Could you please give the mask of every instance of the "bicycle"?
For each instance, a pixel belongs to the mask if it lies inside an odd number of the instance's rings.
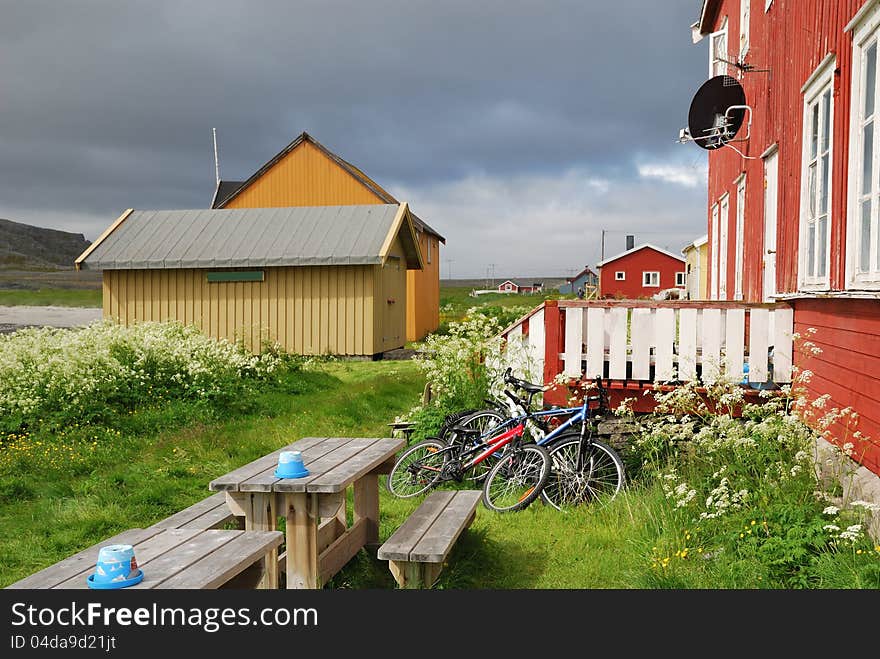
[[[435,438],[429,438],[406,449],[397,460],[386,480],[386,486],[393,495],[400,498],[414,497],[444,482],[463,481],[468,472],[475,469],[489,458],[503,451],[485,475],[481,498],[488,509],[498,512],[522,511],[538,498],[550,475],[551,459],[548,450],[541,446],[523,441],[525,422],[519,422],[490,437],[487,441],[473,444],[457,443],[449,444]],[[479,430],[471,430],[470,434],[479,435]]]
[[[478,445],[497,433],[526,419],[538,423],[535,444],[548,448],[552,462],[551,474],[540,495],[543,502],[559,510],[572,506],[596,501],[602,498],[613,499],[625,484],[625,470],[621,458],[611,446],[595,438],[597,420],[610,411],[608,394],[601,377],[595,377],[594,384],[598,392],[596,396],[585,396],[581,405],[567,408],[556,407],[545,410],[531,411],[533,396],[544,390],[543,386],[512,377],[510,368],[504,374],[505,382],[528,392],[528,401],[518,401],[528,411],[501,421],[488,432],[471,440]],[[549,428],[551,420],[566,416],[570,417],[554,428]],[[594,414],[590,404],[599,402]],[[507,395],[515,398],[514,394],[505,389]]]

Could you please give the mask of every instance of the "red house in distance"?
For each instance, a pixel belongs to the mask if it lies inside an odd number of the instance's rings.
[[[603,298],[624,298],[629,299],[650,298],[667,289],[684,289],[686,284],[686,263],[684,259],[658,247],[648,244],[642,244],[598,263],[599,277],[599,296]]]

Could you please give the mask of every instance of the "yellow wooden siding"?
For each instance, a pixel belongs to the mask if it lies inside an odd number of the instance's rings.
[[[684,254],[688,268],[692,276],[698,276],[697,297],[693,299],[703,300],[707,299],[708,259],[708,244],[704,243],[696,247],[692,245],[684,249]],[[690,290],[690,282],[688,287]]]
[[[287,351],[300,354],[371,355],[402,345],[389,346],[382,338],[391,336],[380,323],[385,298],[375,298],[374,291],[380,283],[380,266],[353,266],[266,267],[264,282],[207,282],[205,270],[188,269],[166,270],[105,270],[103,274],[104,316],[125,324],[172,319],[197,326],[207,335],[217,339],[240,340],[256,352],[264,341],[277,342]],[[398,289],[404,290],[406,278],[401,274]]]
[[[431,332],[435,331],[439,326],[439,269],[440,257],[439,250],[440,244],[437,238],[424,232],[419,232],[419,245],[423,260],[423,270],[411,270],[407,272],[407,341],[418,341]],[[431,242],[430,252],[431,256],[430,264],[427,259],[428,249],[428,241]]]
[[[227,204],[225,208],[244,208],[378,204],[386,203],[312,144],[304,142],[278,162]]]
[[[380,346],[382,352],[401,347],[406,343],[406,309],[407,283],[404,251],[398,236],[391,244],[385,264],[375,270],[374,283],[376,293],[373,320],[373,328],[376,344]]]
[[[386,202],[312,144],[304,142],[285,156],[227,204],[225,208],[248,208],[337,205],[381,204]],[[439,327],[439,239],[421,231],[419,241],[424,267],[422,271],[407,271],[407,300],[400,302],[406,306],[406,341],[417,341]],[[431,263],[427,262],[427,242],[432,240]]]

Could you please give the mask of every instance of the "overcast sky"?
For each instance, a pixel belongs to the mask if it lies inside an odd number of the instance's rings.
[[[218,130],[221,178],[244,180],[304,130],[373,178],[447,238],[441,253],[441,277],[566,276],[599,261],[604,228],[606,258],[624,250],[626,233],[674,252],[706,231],[706,151],[677,141],[693,94],[707,77],[707,40],[693,45],[689,27],[698,17],[701,0],[483,0],[479,2],[452,0],[265,0],[194,2],[155,0],[0,0],[0,218],[82,233],[92,241],[126,208],[177,209],[209,207],[215,185],[212,127]]]

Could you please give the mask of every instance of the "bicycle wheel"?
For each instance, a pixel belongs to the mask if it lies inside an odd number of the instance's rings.
[[[479,411],[479,409],[469,409],[449,414],[446,416],[438,431],[436,436],[443,441],[448,441],[450,436],[452,427],[459,425],[460,421],[466,417]]]
[[[409,498],[421,494],[434,486],[440,479],[443,468],[450,457],[450,451],[445,443],[437,439],[427,439],[412,446],[405,450],[399,458],[388,475],[386,482],[387,489],[395,496],[399,498]]]
[[[483,442],[480,438],[491,434],[494,429],[507,420],[506,416],[497,410],[486,409],[476,411],[459,420],[460,421],[455,425],[480,431],[480,436],[462,435],[452,430],[448,434],[445,440],[449,446],[461,446],[472,438],[474,446]],[[465,477],[473,481],[480,481],[485,478],[493,464],[502,453],[500,452],[490,456],[469,470]]]
[[[538,498],[549,476],[551,468],[551,461],[548,450],[535,444],[526,444],[515,448],[511,448],[494,463],[484,482],[482,498],[484,504],[488,509],[498,512],[518,511],[524,509]]]
[[[621,458],[609,445],[595,439],[587,445],[578,468],[578,456],[581,449],[581,441],[577,435],[554,444],[550,451],[552,467],[550,476],[541,493],[542,501],[558,510],[598,501],[607,502],[614,498],[624,485],[624,467]]]

